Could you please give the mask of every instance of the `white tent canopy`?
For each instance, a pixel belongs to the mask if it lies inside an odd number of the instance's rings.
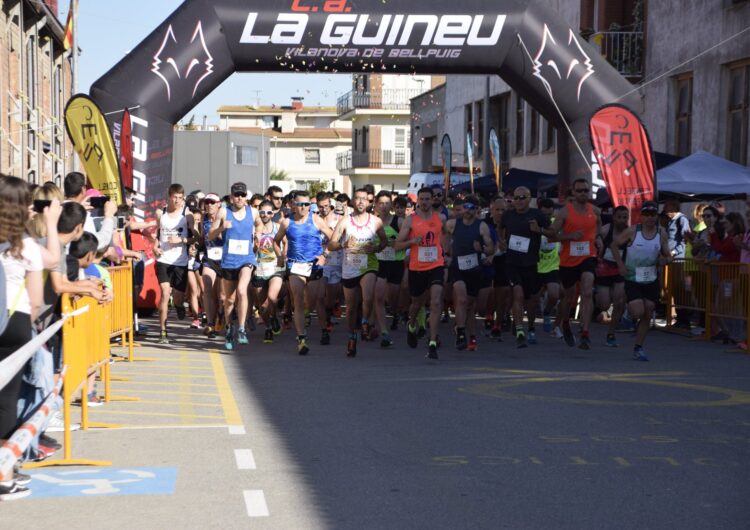
[[[658,171],[657,172],[657,187],[659,192],[672,193],[686,195],[697,195],[730,196],[744,193],[750,195],[750,168],[732,162],[704,151],[699,151]]]

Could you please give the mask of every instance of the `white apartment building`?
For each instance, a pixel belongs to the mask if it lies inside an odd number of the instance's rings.
[[[350,122],[352,131],[351,149],[339,155],[337,166],[345,180],[345,188],[354,189],[366,184],[373,184],[377,190],[384,188],[403,192],[407,188],[412,161],[410,100],[442,83],[445,78],[438,76],[423,76],[368,74],[354,74],[352,80],[352,91],[339,98],[337,105],[339,120]]]
[[[336,162],[339,155],[349,150],[352,137],[351,122],[340,120],[335,107],[305,107],[302,98],[293,98],[291,106],[223,106],[218,109],[220,120],[219,130],[247,134],[260,137],[263,144],[268,146],[268,177],[283,170],[287,177],[287,182],[281,182],[282,188],[297,189],[306,189],[314,182],[326,182],[328,190],[336,189],[341,190],[345,184],[337,168]]]

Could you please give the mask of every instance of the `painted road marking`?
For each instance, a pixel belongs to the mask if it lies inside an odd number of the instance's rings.
[[[229,434],[232,435],[245,435],[246,433],[245,427],[242,425],[230,425],[228,426]]]
[[[238,470],[256,470],[256,464],[252,450],[248,449],[236,449],[234,450]]]
[[[250,517],[268,517],[270,514],[265,498],[264,492],[261,490],[245,490],[243,493],[248,515]]]
[[[215,350],[209,351],[216,382],[226,419],[228,425],[242,425],[242,419],[234,397],[225,371],[223,365],[221,354]]]
[[[32,496],[37,498],[48,497],[104,496],[145,495],[159,495],[174,494],[177,472],[176,468],[133,468],[123,469],[103,468],[101,469],[92,469],[57,471],[30,472]]]

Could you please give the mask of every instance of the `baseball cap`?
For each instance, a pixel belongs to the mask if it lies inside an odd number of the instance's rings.
[[[91,188],[86,190],[86,194],[85,192],[86,197],[103,197],[104,195],[102,192],[97,189],[93,188]]]
[[[211,201],[220,202],[221,199],[220,198],[217,194],[213,193],[210,193],[206,195],[204,199],[207,200]]]
[[[656,202],[652,201],[647,201],[642,204],[641,208],[641,212],[654,212],[658,213],[658,205]]]
[[[247,187],[245,183],[241,182],[237,182],[232,185],[230,190],[231,194],[239,193],[243,193],[247,194]]]

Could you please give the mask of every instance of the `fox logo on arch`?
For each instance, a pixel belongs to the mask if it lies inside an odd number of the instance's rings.
[[[550,95],[553,95],[552,82],[569,81],[576,84],[577,92],[577,100],[580,101],[582,87],[588,78],[595,73],[590,57],[586,53],[572,30],[569,31],[567,46],[556,41],[545,23],[541,46],[537,54],[533,59],[533,75],[540,79]]]
[[[204,35],[201,21],[198,21],[187,46],[179,42],[172,25],[169,25],[162,40],[161,45],[153,58],[151,71],[163,81],[166,88],[168,101],[171,101],[173,86],[179,83],[192,82],[192,97],[194,97],[201,83],[214,72],[214,58],[208,49]]]

